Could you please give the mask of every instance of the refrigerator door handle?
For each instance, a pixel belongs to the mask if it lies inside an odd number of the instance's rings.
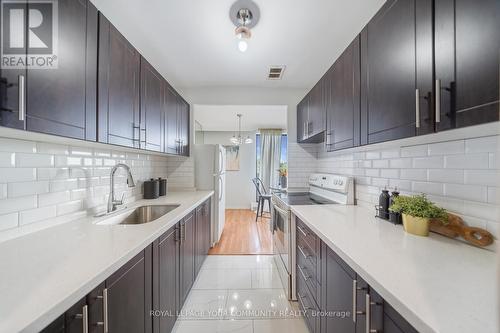
[[[218,172],[220,175],[223,171],[223,153],[221,149],[219,149],[219,167]]]
[[[219,187],[219,201],[221,201],[223,196],[223,189],[224,191],[223,186],[222,177],[220,176],[218,177]]]

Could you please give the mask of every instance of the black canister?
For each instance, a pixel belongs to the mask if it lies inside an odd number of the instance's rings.
[[[155,179],[151,178],[149,181],[145,181],[144,184],[144,196],[143,194],[144,199],[155,199],[159,197],[159,181]]]
[[[394,224],[401,224],[401,214],[398,212],[389,211],[389,221]],[[391,195],[389,199],[389,208],[391,207],[395,198],[399,196],[399,192],[397,191],[397,187],[395,187],[394,191],[391,192]]]
[[[160,177],[159,179],[158,177],[159,187],[159,196],[165,196],[167,193],[167,179],[165,179]]]
[[[385,188],[380,195],[379,198],[379,213],[378,215],[379,217],[387,220],[389,217],[389,209],[388,211],[389,205],[389,197],[390,199],[389,191]]]

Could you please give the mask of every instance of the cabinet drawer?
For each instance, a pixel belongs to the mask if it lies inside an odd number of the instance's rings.
[[[311,333],[320,333],[320,323],[319,318],[316,314],[314,315],[312,314],[319,311],[319,308],[316,303],[314,299],[308,289],[306,283],[302,277],[297,277],[297,297],[300,308],[303,312],[305,321]]]
[[[313,231],[303,223],[300,219],[296,218],[296,227],[297,243],[303,245],[309,246],[314,255],[319,254],[319,239]]]

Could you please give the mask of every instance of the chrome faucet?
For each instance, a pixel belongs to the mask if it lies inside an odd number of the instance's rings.
[[[127,172],[127,181],[128,187],[134,187],[135,185],[130,169],[127,165],[120,163],[116,165],[111,169],[110,178],[110,193],[108,198],[107,213],[109,213],[115,211],[117,206],[123,204],[123,194],[121,200],[116,200],[115,198],[114,183],[114,176],[118,168],[122,168],[126,170]]]

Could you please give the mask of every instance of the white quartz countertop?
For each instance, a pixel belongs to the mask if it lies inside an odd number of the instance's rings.
[[[401,225],[394,225],[374,217],[374,212],[360,206],[328,205],[311,205],[309,206],[292,206],[292,212],[305,223],[333,250],[345,261],[413,326],[420,332],[461,333],[471,332],[492,333],[500,332],[498,325],[497,257],[496,253],[433,234],[428,237],[420,237],[405,233]]]
[[[0,332],[38,332],[58,316],[83,297],[120,267],[150,244],[191,211],[212,195],[212,191],[171,192],[165,197],[153,200],[141,200],[127,205],[127,209],[147,204],[180,204],[180,206],[155,221],[140,225],[95,225],[96,218],[89,218],[59,225],[0,243]]]

